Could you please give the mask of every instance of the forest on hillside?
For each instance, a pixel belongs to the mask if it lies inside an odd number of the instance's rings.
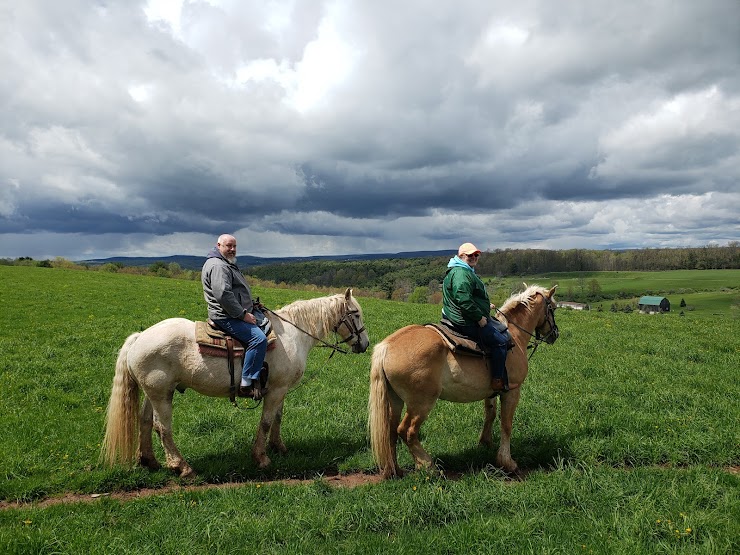
[[[294,262],[284,262],[241,267],[243,272],[267,286],[314,287],[330,290],[351,287],[365,295],[403,301],[441,303],[441,285],[450,256],[427,256],[414,258],[377,258],[342,260],[317,260]],[[476,272],[491,286],[498,279],[559,273],[576,273],[585,279],[589,272],[620,271],[650,271],[724,269],[740,269],[740,242],[734,241],[725,246],[708,246],[696,248],[642,249],[617,251],[580,249],[562,250],[527,249],[502,249],[484,252],[479,261]],[[96,265],[83,265],[60,258],[38,261],[28,257],[13,259],[0,259],[0,265],[22,265],[152,275],[161,277],[194,280],[200,280],[200,270],[183,268],[177,263],[158,260],[147,266],[129,266],[119,262]],[[596,300],[597,295],[573,294],[571,300],[586,302]]]
[[[740,269],[740,242],[732,242],[725,246],[709,246],[697,248],[646,249],[620,251],[576,249],[567,250],[511,249],[496,250],[483,253],[477,267],[477,273],[482,276],[499,277],[546,274],[560,272],[631,271],[659,271],[689,269]],[[294,285],[316,285],[322,287],[354,287],[383,290],[388,298],[407,296],[417,288],[433,290],[444,278],[448,257],[427,257],[421,258],[344,261],[311,261],[262,265],[249,268],[244,272],[263,280]]]

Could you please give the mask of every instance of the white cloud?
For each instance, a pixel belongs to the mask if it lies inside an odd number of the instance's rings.
[[[636,177],[669,176],[699,178],[715,172],[726,174],[728,168],[722,166],[722,161],[729,157],[737,163],[738,131],[740,127],[740,96],[727,97],[715,84],[701,91],[684,93],[656,102],[653,108],[634,115],[623,122],[618,128],[609,131],[599,140],[603,159],[591,172],[593,178],[632,179]],[[728,147],[721,147],[724,141]]]
[[[295,84],[288,97],[291,104],[300,112],[304,112],[319,105],[327,108],[330,101],[330,94],[334,88],[340,85],[350,74],[358,54],[354,51],[349,43],[339,34],[334,18],[328,16],[320,25],[317,38],[306,46],[303,58],[297,65]]]
[[[147,18],[150,22],[162,22],[170,27],[174,35],[180,36],[180,23],[183,0],[149,0],[144,10]]]

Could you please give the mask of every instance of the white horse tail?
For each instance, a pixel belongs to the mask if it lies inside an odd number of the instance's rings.
[[[100,460],[110,466],[114,465],[118,462],[129,464],[133,462],[138,448],[139,424],[139,386],[132,376],[129,369],[127,359],[130,349],[141,333],[134,333],[127,338],[118,354],[110,399],[107,410],[105,435],[101,449]]]
[[[370,386],[368,406],[368,430],[371,449],[374,459],[382,475],[387,478],[395,475],[396,463],[395,447],[391,441],[391,426],[396,425],[391,420],[391,407],[389,395],[389,386],[384,369],[384,362],[387,350],[387,344],[384,340],[373,348],[370,376]]]

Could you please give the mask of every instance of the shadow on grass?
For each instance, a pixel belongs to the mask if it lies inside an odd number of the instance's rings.
[[[560,436],[539,435],[525,437],[516,441],[512,440],[511,449],[512,456],[517,463],[520,470],[526,473],[538,470],[550,470],[554,468],[560,463],[569,463],[575,460],[574,455],[568,447],[570,440]],[[498,448],[498,438],[494,435],[494,442],[492,447],[477,445],[464,450],[452,453],[444,452],[432,454],[440,468],[448,472],[462,473],[477,472],[496,465],[496,456]]]
[[[288,453],[283,454],[267,449],[272,464],[266,469],[259,469],[252,459],[251,453],[253,437],[245,435],[238,441],[227,441],[220,449],[212,449],[198,456],[184,455],[197,474],[199,482],[205,484],[237,483],[253,481],[308,480],[339,475],[341,465],[350,459],[365,459],[369,462],[368,446],[364,438],[340,437],[325,434],[308,438],[285,438]],[[575,455],[569,447],[576,437],[545,435],[529,435],[512,440],[512,454],[524,475],[539,470],[550,471],[561,464],[577,462]],[[154,472],[138,468],[108,470],[99,476],[95,473],[87,479],[94,482],[82,487],[81,491],[126,491],[149,487],[160,488],[171,482],[179,482],[174,474],[164,469]],[[449,477],[473,474],[494,469],[499,436],[494,435],[494,445],[490,448],[476,444],[459,451],[430,452],[438,465]],[[362,463],[350,472],[375,473],[377,469]],[[26,495],[35,498],[46,498],[46,492],[38,491]],[[400,442],[398,449],[400,455],[408,449]],[[405,470],[414,470],[412,465]]]
[[[338,473],[338,465],[346,459],[368,448],[364,441],[352,441],[323,436],[302,440],[286,440],[286,446],[289,452],[282,454],[268,448],[267,453],[272,463],[265,469],[258,468],[251,455],[252,446],[251,442],[236,446],[227,447],[200,457],[194,457],[188,461],[203,481],[210,483],[236,482],[257,479],[270,480],[293,478],[308,479],[321,476],[334,475]]]
[[[189,461],[202,480],[207,483],[236,482],[254,480],[308,479],[336,475],[342,462],[368,450],[367,444],[361,440],[339,440],[335,437],[324,436],[300,440],[290,440],[286,442],[289,452],[282,454],[267,450],[272,463],[265,469],[258,469],[251,456],[251,443],[224,449],[199,457],[194,457]],[[561,464],[575,463],[575,457],[569,448],[570,439],[562,436],[539,435],[522,438],[512,442],[512,455],[524,473],[540,470],[550,470]],[[478,472],[495,467],[495,460],[499,442],[494,436],[494,444],[492,448],[476,445],[462,451],[430,453],[443,471],[455,474],[465,474]],[[400,453],[407,448],[401,442],[398,447]]]

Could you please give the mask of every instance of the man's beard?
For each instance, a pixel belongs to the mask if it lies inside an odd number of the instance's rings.
[[[231,257],[225,257],[228,262],[232,264],[236,264],[237,260],[237,257],[235,256]]]

